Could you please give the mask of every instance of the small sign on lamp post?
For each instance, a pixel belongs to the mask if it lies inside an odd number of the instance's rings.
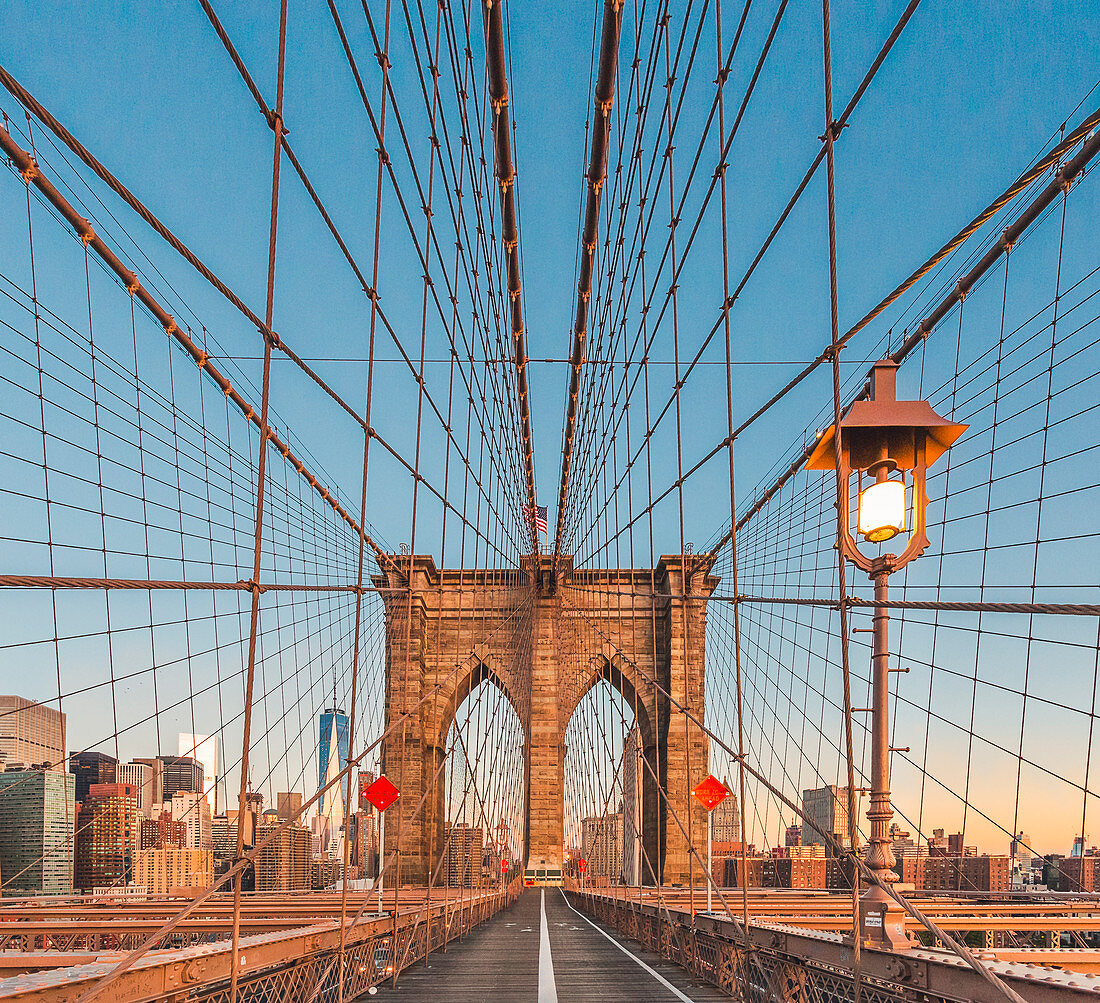
[[[708,774],[690,793],[703,805],[707,812],[707,913],[712,912],[712,889],[713,885],[712,862],[712,811],[732,793],[728,787],[712,775]]]
[[[379,865],[377,878],[378,888],[379,915],[383,915],[383,882],[385,850],[384,841],[384,811],[400,798],[400,790],[383,775],[366,788],[363,793],[368,801],[379,811],[379,848],[378,855]]]

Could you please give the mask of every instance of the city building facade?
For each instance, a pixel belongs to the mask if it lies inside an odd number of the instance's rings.
[[[642,832],[642,774],[644,763],[640,730],[635,724],[627,734],[624,743],[622,772],[623,788],[623,829],[622,874],[624,883],[631,885],[639,884],[643,873],[642,864],[643,843]]]
[[[204,788],[204,773],[202,765],[194,757],[174,756],[160,756],[163,767],[163,785],[162,796],[164,802],[170,802],[177,792],[202,792]]]
[[[302,794],[297,792],[280,792],[277,796],[277,810],[279,820],[286,821],[297,818],[301,811],[303,800]]]
[[[348,838],[351,842],[351,852],[350,861],[358,870],[358,877],[376,877],[376,863],[378,848],[378,818],[375,812],[361,810],[353,814],[348,821]]]
[[[140,822],[140,846],[141,850],[169,847],[185,848],[187,844],[187,831],[186,824],[181,821],[174,821],[169,812],[159,812],[155,818],[142,818]]]
[[[133,758],[132,763],[149,767],[151,774],[151,804],[163,803],[164,799],[163,776],[164,763],[159,757],[150,758]]]
[[[69,756],[69,771],[75,776],[75,796],[77,803],[82,803],[87,799],[91,785],[112,784],[117,783],[117,760],[109,755],[94,751],[83,751]]]
[[[834,842],[843,848],[849,848],[848,789],[832,785],[821,788],[803,791],[802,805],[804,822],[802,829],[802,843],[807,844],[821,844],[827,847],[827,854],[831,852],[830,844],[826,837],[830,836]]]
[[[71,893],[73,888],[73,838],[75,827],[75,779],[71,773],[52,770],[9,770],[0,775],[0,875],[5,895],[37,894],[60,895]]]
[[[119,762],[116,767],[116,782],[134,785],[138,789],[140,810],[147,819],[152,817],[155,791],[153,777],[153,769],[148,764],[135,762],[125,763]]]
[[[448,828],[446,832],[446,843],[447,847],[446,862],[447,883],[449,887],[475,887],[480,883],[484,842],[482,827],[460,823]]]
[[[619,812],[586,818],[582,822],[582,851],[587,863],[586,874],[590,877],[606,877],[612,882],[621,882],[623,875],[623,813]]]
[[[209,887],[213,882],[213,856],[210,850],[189,849],[176,846],[165,846],[144,851],[137,856],[134,868],[134,883],[147,889],[148,894],[157,895],[192,892],[198,889]]]
[[[168,806],[171,818],[175,821],[183,823],[186,830],[186,847],[192,849],[213,849],[212,824],[212,817],[209,803],[204,794],[188,791],[177,791]]]
[[[275,832],[274,836],[259,851],[254,859],[255,871],[255,891],[260,892],[309,890],[312,885],[312,860],[310,831],[296,826],[290,826],[277,832],[279,824],[261,824],[257,831],[257,844],[261,843]]]
[[[124,885],[132,880],[134,861],[139,851],[141,823],[137,789],[131,784],[92,784],[77,814],[74,886],[85,891],[107,886]]]
[[[212,847],[215,858],[221,860],[229,860],[235,856],[236,827],[231,825],[226,815],[219,815],[212,818]]]
[[[321,714],[319,720],[318,769],[318,789],[322,789],[328,780],[337,775],[343,770],[348,756],[349,740],[349,724],[347,715],[339,707],[334,706],[325,709]],[[339,788],[338,793],[334,791],[331,800],[327,794],[324,802],[338,799],[340,806],[340,825],[347,810],[345,802],[345,785],[341,783],[334,786]],[[328,811],[322,810],[330,819],[335,814],[331,804]]]
[[[52,770],[65,772],[66,721],[65,714],[56,709],[16,695],[0,695],[0,767],[20,767],[29,769],[44,766]]]
[[[741,838],[740,815],[737,794],[731,790],[730,794],[717,806],[711,812],[712,840],[724,842],[739,842]],[[727,789],[731,785],[726,783]]]
[[[218,769],[217,736],[204,735],[189,733],[179,733],[178,738],[178,756],[195,759],[203,768],[203,787],[196,789],[205,794],[214,814],[216,814],[218,806],[217,793]]]

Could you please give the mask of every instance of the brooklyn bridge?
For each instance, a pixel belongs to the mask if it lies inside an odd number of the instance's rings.
[[[1100,671],[1100,477],[1100,189],[1099,8],[768,0],[609,0],[518,8],[500,1],[344,0],[246,5],[200,0],[161,8],[13,3],[0,20],[0,691],[0,998],[25,1001],[526,1000],[960,1001],[1100,999],[1100,867],[1092,764]]]

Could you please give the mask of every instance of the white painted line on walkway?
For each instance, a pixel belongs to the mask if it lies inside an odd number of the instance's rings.
[[[540,910],[541,914],[538,983],[538,1003],[557,1003],[556,985],[554,975],[545,905],[545,889],[542,889],[540,900]]]
[[[671,992],[676,998],[684,1003],[694,1003],[691,999],[673,985],[658,972],[601,929],[586,916],[574,908],[569,901],[563,889],[562,891],[563,900],[569,908],[612,944],[633,960],[642,968]]]

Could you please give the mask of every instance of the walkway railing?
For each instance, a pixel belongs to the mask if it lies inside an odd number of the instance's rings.
[[[517,879],[503,889],[456,902],[434,901],[429,909],[412,907],[398,913],[396,924],[392,916],[362,921],[347,931],[345,961],[341,964],[339,921],[320,920],[291,930],[260,933],[240,939],[240,978],[237,998],[252,1001],[320,1001],[353,1000],[478,926],[512,903],[523,888]],[[113,985],[111,999],[117,1003],[158,998],[214,1003],[230,1000],[231,946],[230,940],[175,950],[150,951]],[[89,951],[86,963],[63,966],[0,980],[0,998],[51,1003],[76,1000],[114,967],[120,955],[112,954],[99,959]]]
[[[1000,1000],[973,971],[946,952],[926,948],[894,953],[863,947],[858,997],[852,972],[852,948],[848,936],[775,924],[749,923],[747,941],[732,920],[654,903],[649,905],[603,893],[570,891],[568,896],[576,907],[744,1003],[813,1003],[859,999],[863,1003],[900,1003],[906,1001]],[[1100,976],[1063,971],[1045,966],[988,961],[989,968],[1030,1002],[1100,998]]]

